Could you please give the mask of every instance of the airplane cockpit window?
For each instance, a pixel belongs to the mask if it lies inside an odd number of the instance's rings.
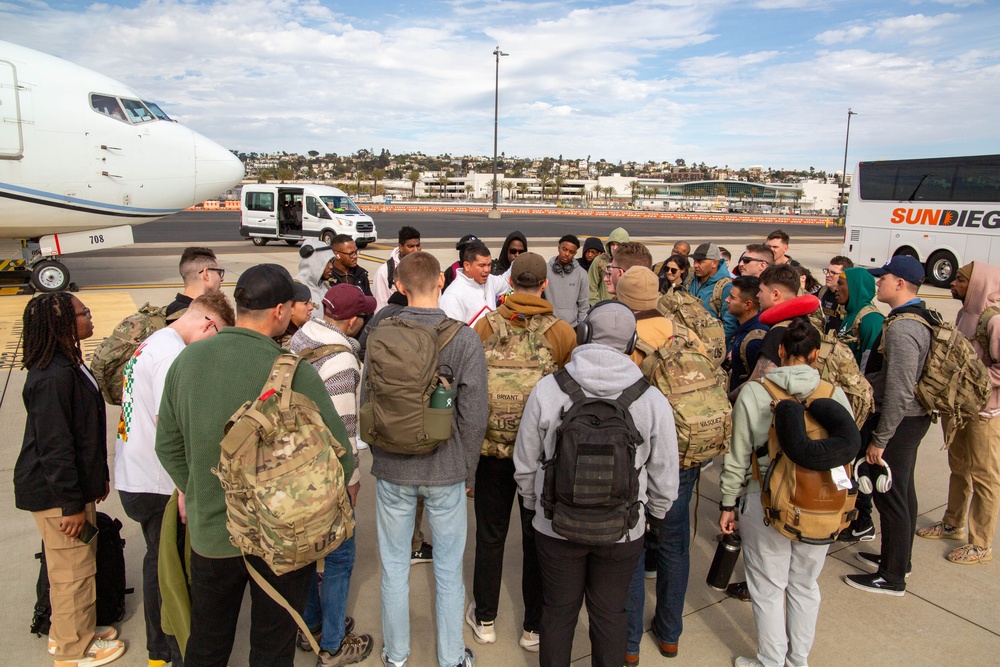
[[[121,101],[124,106],[130,121],[137,124],[156,120],[153,114],[138,100],[122,98]]]
[[[98,113],[112,117],[123,122],[128,122],[125,114],[117,99],[112,96],[100,94],[91,94],[90,98],[92,108]]]
[[[143,103],[148,110],[157,118],[161,120],[168,121],[172,121],[172,119],[157,105],[148,101],[143,101]]]
[[[321,199],[333,212],[340,214],[361,214],[361,212],[350,198],[345,196],[322,196]]]

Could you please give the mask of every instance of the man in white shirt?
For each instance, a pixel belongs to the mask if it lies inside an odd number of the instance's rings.
[[[219,291],[205,293],[194,299],[183,315],[167,327],[152,334],[137,349],[125,367],[121,414],[116,443],[115,470],[115,486],[126,514],[141,525],[147,549],[143,563],[143,599],[145,615],[148,662],[149,667],[161,667],[168,662],[180,663],[181,657],[175,640],[162,631],[160,621],[161,602],[157,571],[160,529],[165,508],[175,488],[171,479],[160,463],[154,451],[157,417],[166,374],[173,361],[186,345],[215,335],[221,327],[234,325],[235,314],[227,297]]]
[[[402,226],[398,234],[398,246],[392,252],[388,260],[375,271],[372,287],[372,292],[376,302],[376,313],[384,307],[388,302],[390,296],[396,292],[394,273],[399,261],[408,254],[421,249],[421,243],[420,232],[415,228],[408,226]]]
[[[501,276],[491,275],[491,253],[484,243],[478,241],[468,244],[462,251],[463,268],[456,272],[455,278],[441,296],[439,305],[448,317],[464,322],[472,327],[482,316],[496,309],[498,297],[510,291],[509,272]]]

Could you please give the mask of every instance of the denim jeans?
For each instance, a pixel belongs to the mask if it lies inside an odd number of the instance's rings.
[[[357,525],[355,525],[354,536],[346,540],[336,549],[324,557],[324,573],[316,575],[310,588],[303,619],[311,630],[322,626],[321,648],[332,654],[338,651],[345,635],[345,621],[350,581],[354,566],[356,553],[355,538],[357,534]]]
[[[381,606],[385,652],[393,662],[402,663],[408,658],[410,650],[409,599],[409,573],[416,497],[423,497],[434,546],[433,564],[436,592],[437,653],[440,667],[456,667],[464,658],[464,643],[463,634],[465,591],[463,579],[463,561],[467,531],[467,509],[464,481],[444,486],[400,485],[376,479],[376,518],[382,570],[381,589]]]
[[[146,634],[146,646],[149,660],[162,660],[173,663],[173,667],[183,667],[183,661],[175,638],[164,633],[161,627],[161,597],[158,579],[158,557],[161,527],[164,511],[171,496],[154,493],[139,493],[118,491],[122,506],[127,516],[140,524],[146,546],[146,552],[143,559],[143,600]]]
[[[683,628],[683,608],[688,582],[690,559],[690,502],[701,468],[695,467],[688,469],[679,469],[678,496],[665,516],[661,531],[661,539],[657,555],[656,604],[652,630],[658,640],[669,644],[677,643]],[[638,653],[643,631],[645,593],[643,558],[631,580],[626,608],[628,616],[628,633],[627,652]]]

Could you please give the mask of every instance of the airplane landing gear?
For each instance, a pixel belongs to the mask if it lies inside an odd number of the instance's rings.
[[[43,292],[52,292],[61,291],[72,287],[69,270],[59,261],[52,259],[45,259],[34,263],[31,267],[31,274],[30,283],[36,289]]]

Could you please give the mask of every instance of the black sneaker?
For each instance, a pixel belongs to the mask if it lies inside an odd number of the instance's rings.
[[[751,598],[748,587],[747,582],[743,581],[744,582],[736,582],[728,585],[725,591],[727,595],[736,599],[746,602],[750,602]]]
[[[881,560],[880,554],[877,554],[865,552],[859,552],[855,554],[857,560],[868,570],[873,573],[877,572],[880,566]],[[912,564],[907,569],[905,577],[909,578],[912,572]]]
[[[853,521],[850,526],[838,535],[837,541],[847,543],[851,543],[873,541],[875,537],[875,527],[871,521],[862,522],[860,521]]]
[[[427,563],[432,561],[432,546],[424,541],[419,549],[411,552],[411,564]]]
[[[888,582],[878,574],[862,574],[860,575],[849,575],[845,576],[844,580],[846,584],[856,589],[868,592],[901,597],[905,595],[905,585],[893,585]]]

